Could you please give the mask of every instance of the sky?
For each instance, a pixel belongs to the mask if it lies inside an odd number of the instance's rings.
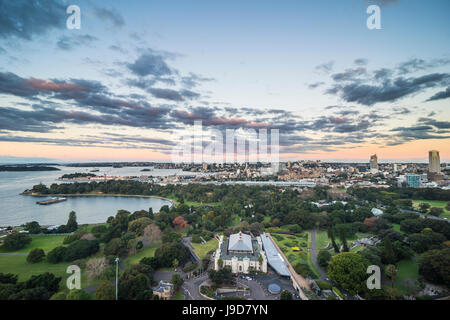
[[[227,129],[236,131],[236,135],[244,136],[249,132],[279,130],[280,160],[320,159],[326,161],[368,161],[371,154],[377,154],[379,161],[427,161],[428,150],[439,150],[442,163],[450,160],[450,2],[446,0],[356,0],[210,1],[154,0],[148,1],[0,0],[0,162],[41,161],[171,161],[173,150],[180,147],[182,137],[192,132],[194,121],[201,121],[205,133],[203,144],[210,142],[210,133],[215,130],[224,134]],[[381,29],[370,30],[366,24],[368,18],[367,7],[374,4],[380,7]],[[70,15],[66,11],[71,4],[80,7],[81,29],[68,29],[66,22]]]

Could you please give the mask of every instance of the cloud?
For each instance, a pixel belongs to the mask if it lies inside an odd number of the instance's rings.
[[[450,64],[450,59],[445,58],[439,59],[435,59],[427,61],[423,59],[413,58],[409,60],[399,64],[397,68],[398,73],[399,75],[403,75],[415,72],[443,66]]]
[[[156,76],[158,77],[172,75],[173,71],[169,67],[166,62],[167,56],[162,54],[158,53],[151,49],[147,49],[132,63],[128,63],[127,66],[131,72],[137,75],[142,77],[150,75]]]
[[[21,0],[16,0],[12,1],[1,1],[0,29],[0,37],[5,39],[14,38],[31,40],[36,36],[42,35],[53,29],[61,29],[65,28],[66,15],[66,8],[61,1],[55,0],[39,0],[35,1]]]
[[[326,83],[321,81],[319,82],[312,83],[308,85],[308,88],[313,89],[317,88],[325,84]]]
[[[325,93],[339,95],[345,102],[356,102],[364,105],[371,106],[380,102],[393,102],[406,96],[418,93],[428,88],[438,87],[444,85],[449,81],[450,75],[446,73],[434,73],[418,77],[412,77],[408,78],[398,77],[392,80],[385,80],[376,84],[366,84],[365,81],[358,79],[350,79],[350,83],[344,84],[336,84],[325,92]]]
[[[315,67],[315,70],[321,73],[327,74],[333,71],[334,61],[329,61],[329,62],[321,64]]]
[[[66,50],[70,50],[76,47],[84,46],[88,46],[92,44],[93,42],[98,40],[99,39],[95,37],[87,34],[83,35],[62,36],[59,40],[58,40],[56,44],[59,49]]]
[[[450,97],[450,85],[446,90],[438,92],[428,99],[425,101],[432,101],[446,99]]]
[[[368,59],[363,58],[359,58],[354,60],[354,64],[359,66],[363,66],[368,64]]]
[[[116,9],[110,8],[111,9],[103,8],[94,8],[94,14],[102,20],[110,22],[113,26],[117,27],[121,27],[125,25],[125,22],[123,17]]]

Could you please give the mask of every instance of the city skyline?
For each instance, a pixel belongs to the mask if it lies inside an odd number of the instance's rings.
[[[153,161],[170,161],[171,150],[191,128],[194,121],[201,121],[207,130],[279,129],[280,135],[280,160],[316,160],[343,162],[369,162],[370,155],[376,154],[380,162],[427,162],[429,150],[439,150],[441,163],[450,162],[450,47],[446,13],[450,8],[448,1],[436,1],[432,8],[420,1],[346,1],[338,4],[334,1],[287,1],[280,7],[269,1],[213,3],[201,0],[191,4],[176,1],[169,5],[162,1],[147,2],[137,1],[131,6],[120,1],[76,1],[81,11],[81,30],[66,29],[67,7],[72,2],[47,0],[48,11],[20,0],[5,6],[5,27],[0,34],[0,162]],[[368,4],[380,4],[382,14],[382,30],[369,30],[366,26]]]

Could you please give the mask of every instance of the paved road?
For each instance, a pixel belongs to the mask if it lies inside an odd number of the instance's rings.
[[[26,256],[29,254],[25,253],[0,253],[0,256]]]
[[[416,211],[404,209],[398,209],[402,212],[413,213],[420,215],[422,218],[426,218],[426,217],[423,213]],[[450,223],[450,220],[434,216],[429,214],[427,218],[429,219],[445,221]]]
[[[316,245],[316,229],[313,229],[311,233],[311,261],[315,268],[319,271],[320,275],[320,280],[324,280],[327,278],[326,274],[322,268],[318,265],[317,260],[318,251]]]

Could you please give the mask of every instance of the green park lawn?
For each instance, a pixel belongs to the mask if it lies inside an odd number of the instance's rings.
[[[445,209],[447,202],[445,201],[425,200],[413,200],[413,206],[418,209],[420,204],[422,203],[426,203],[430,205],[430,207],[435,207],[442,208],[444,211],[442,215],[439,217],[443,218],[447,218],[450,219],[450,211],[449,211]]]
[[[272,234],[273,238],[293,267],[294,266],[299,263],[302,264],[307,264],[317,277],[321,276],[312,264],[310,256],[310,249],[309,251],[311,245],[310,241],[310,232],[305,232],[296,235],[278,234]],[[291,247],[297,247],[301,249],[300,251],[294,251]]]
[[[65,277],[69,275],[66,272],[67,267],[71,263],[64,263],[52,264],[45,261],[39,262],[40,263],[31,264],[26,261],[26,256],[2,256],[0,259],[0,273],[10,273],[18,275],[19,278],[18,281],[24,281],[29,279],[32,275],[36,275],[48,272],[55,274],[55,276]]]
[[[325,230],[321,230],[316,233],[316,247],[318,251],[319,251],[327,247],[328,243],[330,243],[329,252],[333,255],[335,254],[333,249],[331,245],[331,241],[328,237],[327,231]],[[356,235],[347,239],[347,243],[349,247],[351,246],[351,242],[356,241],[354,240],[365,238],[370,236],[373,234],[367,233],[356,233]],[[355,252],[361,249],[361,247],[359,246],[352,249],[351,252]],[[340,239],[336,238],[336,242],[339,247],[341,243]]]
[[[134,264],[138,264],[141,259],[145,257],[153,257],[157,248],[159,247],[160,243],[154,243],[150,245],[143,248],[136,253],[136,254],[128,256],[124,262],[125,266],[128,267]]]
[[[63,241],[65,237],[64,235],[46,235],[44,236],[31,236],[32,240],[28,245],[21,249],[16,251],[7,251],[0,249],[0,252],[5,253],[29,253],[32,249],[37,248],[43,249],[47,253],[57,246],[63,245]]]
[[[395,281],[402,281],[408,279],[414,279],[419,277],[418,268],[418,263],[416,260],[412,259],[407,259],[409,260],[402,260],[398,262],[397,267],[398,272]]]
[[[195,252],[200,259],[202,259],[206,256],[208,252],[217,250],[218,245],[218,241],[214,238],[212,239],[211,239],[204,244],[202,243],[191,243],[193,247]]]

